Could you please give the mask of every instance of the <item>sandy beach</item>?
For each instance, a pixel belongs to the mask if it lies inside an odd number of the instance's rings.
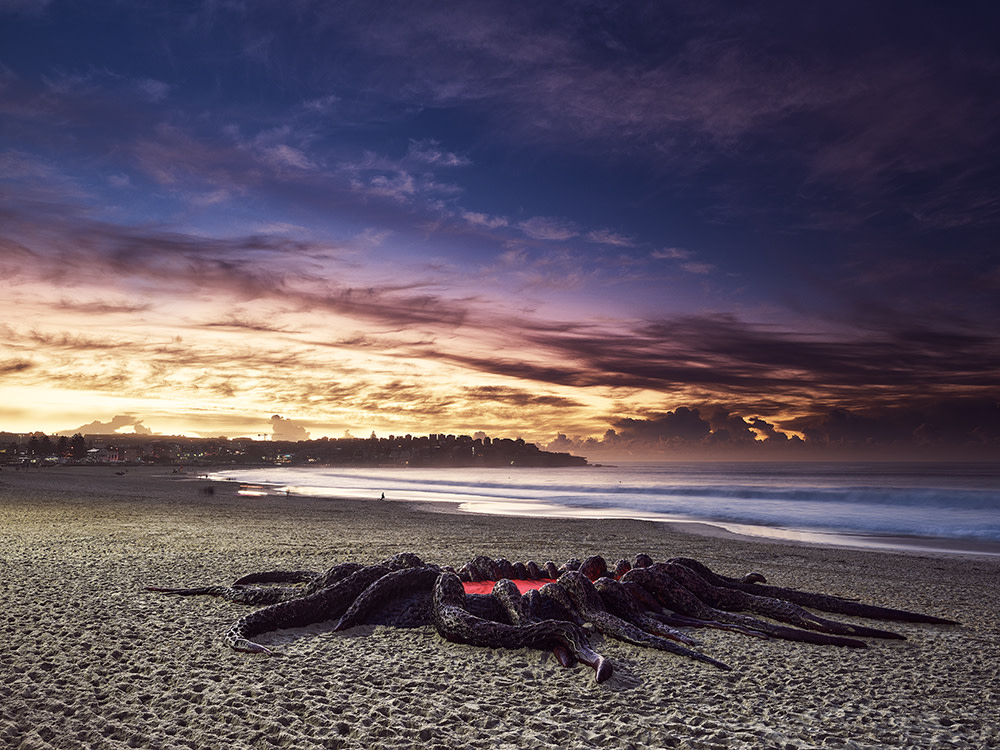
[[[215,484],[167,469],[133,468],[120,477],[108,466],[0,472],[0,550],[2,614],[0,746],[15,748],[452,748],[820,748],[980,748],[1000,746],[1000,559],[970,555],[852,550],[713,536],[647,522],[510,518],[440,512],[391,501],[337,501],[300,497],[242,497],[233,482]],[[478,648],[446,642],[430,626],[410,629],[366,625],[335,634],[324,624],[266,634],[260,639],[284,654],[276,658],[232,652],[220,637],[247,607],[211,597],[177,598],[145,591],[144,586],[224,584],[252,571],[325,568],[342,561],[374,562],[400,551],[414,551],[428,562],[459,565],[475,554],[542,561],[601,554],[611,561],[645,551],[657,559],[689,555],[728,575],[758,570],[776,585],[819,591],[958,620],[961,626],[880,624],[906,636],[906,641],[870,641],[868,649],[848,649],[751,638],[728,632],[699,629],[700,650],[735,667],[729,674],[685,658],[594,636],[594,646],[614,662],[615,676],[599,685],[586,667],[564,668],[543,651]]]

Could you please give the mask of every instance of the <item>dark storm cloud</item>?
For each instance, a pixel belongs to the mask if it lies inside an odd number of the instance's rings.
[[[613,429],[603,437],[608,446],[629,446],[634,450],[651,450],[657,448],[682,447],[717,447],[724,450],[755,445],[756,436],[751,427],[761,420],[753,419],[748,420],[725,408],[717,406],[691,407],[683,406],[671,411],[644,419],[630,418],[616,420],[612,424]],[[765,442],[770,439],[787,440],[788,435],[775,431],[773,426],[765,436]]]
[[[743,417],[719,406],[683,407],[644,419],[634,418],[617,419],[602,438],[570,438],[560,433],[547,449],[573,452],[590,457],[683,458],[712,456],[734,458],[796,458],[911,459],[994,460],[1000,447],[1000,400],[968,398],[926,398],[904,406],[819,410],[812,414],[781,422],[780,429],[758,417]]]
[[[886,330],[859,340],[821,340],[781,330],[754,327],[730,317],[686,318],[650,325],[611,339],[588,336],[583,330],[532,331],[527,335],[557,353],[553,359],[574,365],[552,369],[529,362],[488,362],[462,358],[464,364],[516,377],[564,385],[645,388],[665,393],[692,392],[727,404],[679,408],[664,415],[608,420],[615,431],[596,444],[577,444],[580,451],[656,451],[668,446],[679,448],[752,446],[758,434],[770,450],[779,445],[800,449],[803,441],[787,432],[801,432],[811,447],[892,450],[969,446],[979,451],[1000,445],[1000,383],[1000,344],[995,336],[930,329]],[[772,424],[759,415],[787,412],[790,407],[809,415]]]
[[[614,427],[622,432],[624,438],[653,443],[664,441],[678,440],[684,442],[700,442],[710,434],[710,423],[706,420],[702,419],[698,409],[690,409],[686,407],[680,407],[658,419],[642,420],[627,418],[614,423]]]
[[[966,398],[945,400],[919,399],[905,407],[851,411],[841,408],[789,421],[785,427],[804,433],[808,441],[835,446],[893,445],[906,446],[914,444],[933,446],[972,447],[1000,447],[1000,400]]]
[[[997,389],[996,371],[1000,371],[1000,341],[995,335],[928,328],[902,328],[868,332],[862,337],[795,333],[782,327],[751,325],[730,315],[681,318],[640,325],[625,334],[602,332],[584,326],[548,328],[528,323],[522,333],[528,340],[554,353],[550,360],[567,364],[553,367],[523,360],[458,358],[464,364],[517,377],[571,385],[611,385],[667,391],[684,386],[704,387],[736,396],[776,389],[787,394],[810,395],[818,399],[837,398],[857,388],[887,386],[906,394],[929,389]],[[862,401],[879,397],[855,395]]]
[[[788,435],[778,431],[774,425],[758,417],[754,417],[745,422],[760,434],[764,440],[768,440],[775,439],[780,442],[789,439]]]
[[[617,418],[601,438],[571,438],[561,433],[547,445],[548,449],[584,455],[593,460],[605,458],[660,459],[703,457],[729,458],[792,457],[801,454],[803,443],[796,435],[791,437],[771,429],[759,442],[751,428],[757,419],[747,420],[724,407],[710,405],[702,407],[681,406],[674,410],[644,418]]]

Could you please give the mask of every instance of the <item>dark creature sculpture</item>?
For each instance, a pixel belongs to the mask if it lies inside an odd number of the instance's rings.
[[[587,627],[613,638],[691,658],[726,671],[732,667],[688,647],[700,644],[677,627],[714,627],[761,638],[779,638],[817,644],[864,648],[867,644],[858,637],[903,639],[893,632],[835,621],[812,613],[805,608],[874,619],[940,624],[956,624],[949,620],[906,611],[868,605],[832,596],[767,585],[763,576],[755,572],[738,579],[717,574],[698,561],[683,557],[657,563],[642,553],[631,562],[619,559],[610,570],[604,558],[571,559],[564,564],[508,561],[477,556],[457,570],[425,563],[413,553],[401,553],[372,566],[344,562],[322,573],[311,571],[274,571],[243,576],[231,586],[147,589],[175,595],[210,595],[262,607],[240,618],[223,637],[224,644],[239,651],[271,655],[275,652],[251,639],[274,630],[334,620],[336,632],[368,621],[406,627],[431,624],[449,641],[489,647],[551,649],[562,665],[571,666],[576,660],[594,669],[598,683],[611,677],[612,663],[591,648]],[[467,594],[463,582],[496,581],[490,594]],[[511,579],[533,581],[524,595]]]

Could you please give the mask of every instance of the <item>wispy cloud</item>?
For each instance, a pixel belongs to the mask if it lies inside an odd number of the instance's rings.
[[[262,157],[267,163],[278,168],[291,168],[305,170],[314,170],[316,166],[301,150],[285,144],[266,147],[261,150]]]
[[[651,258],[658,259],[685,260],[692,256],[692,252],[685,249],[673,247],[669,247],[658,250],[654,250],[651,254]]]
[[[170,89],[169,83],[147,78],[136,81],[136,86],[149,101],[154,102],[160,102],[168,96]]]
[[[711,273],[716,270],[716,266],[709,263],[689,262],[681,263],[681,268],[690,273],[698,275],[705,275]]]
[[[424,140],[420,141],[411,141],[407,155],[408,158],[430,165],[441,167],[466,167],[472,164],[469,158],[443,149],[438,141],[432,140]]]
[[[22,13],[38,15],[50,4],[51,0],[0,0],[0,12]]]
[[[491,229],[495,229],[508,226],[509,221],[506,217],[494,216],[479,212],[465,211],[460,215],[464,220],[471,224]]]
[[[528,236],[534,239],[556,241],[565,241],[578,236],[579,232],[569,221],[555,217],[532,217],[518,223],[518,227]]]
[[[586,238],[591,242],[619,247],[631,247],[636,244],[634,239],[630,237],[608,229],[600,229],[588,232]]]

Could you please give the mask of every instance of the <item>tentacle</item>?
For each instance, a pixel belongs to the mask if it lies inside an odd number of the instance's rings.
[[[333,567],[321,574],[310,571],[272,571],[250,574],[239,579],[231,586],[212,586],[188,588],[156,587],[146,587],[146,590],[182,596],[207,595],[218,597],[237,603],[252,605],[270,605],[304,597],[323,589],[364,567],[356,563],[344,563]],[[306,587],[276,586],[254,586],[246,584],[254,582],[309,582]]]
[[[145,590],[181,596],[207,595],[221,598],[236,603],[252,605],[269,605],[301,597],[304,593],[303,588],[279,587],[239,587],[209,586],[207,587],[185,588],[147,587]]]
[[[504,558],[499,558],[495,560],[497,568],[499,579],[511,579],[515,578],[514,568],[511,562]]]
[[[509,624],[516,626],[524,625],[534,621],[530,609],[530,604],[528,600],[523,598],[516,585],[510,579],[502,579],[495,584],[491,594],[499,603],[507,618]]]
[[[625,559],[618,559],[614,565],[614,578],[619,579],[631,569],[632,565]]]
[[[705,620],[678,614],[673,612],[667,613],[652,594],[633,580],[624,579],[621,584],[648,616],[652,617],[668,626],[677,627],[691,627],[720,629],[766,639],[770,637],[762,632],[748,629],[738,625],[711,620]]]
[[[645,613],[626,588],[618,581],[608,577],[603,577],[596,580],[594,585],[607,609],[613,614],[652,634],[674,640],[689,646],[697,646],[702,645],[697,640],[659,620]]]
[[[497,599],[491,594],[466,594],[465,601],[466,609],[473,615],[481,619],[497,622],[505,622],[506,614]],[[431,624],[433,624],[433,618],[431,618]]]
[[[690,568],[714,585],[719,586],[728,586],[740,583],[738,579],[714,572],[704,564],[692,558],[680,557],[675,557],[665,561],[667,562],[680,564]],[[761,575],[759,574],[747,574],[744,578],[754,575]]]
[[[186,588],[147,586],[143,589],[152,592],[164,593],[173,595],[184,596],[207,595],[220,597],[224,597],[228,591],[233,590],[229,587],[221,586],[213,586]]]
[[[497,600],[505,613],[510,624],[516,626],[520,626],[544,619],[537,615],[541,605],[541,596],[537,590],[532,589],[522,595],[517,587],[512,581],[505,579],[497,582],[492,592],[492,596]],[[573,666],[575,659],[566,646],[560,643],[552,647],[554,655],[561,665],[568,667]]]
[[[638,645],[651,647],[698,660],[730,672],[732,668],[722,662],[668,640],[653,635],[614,615],[607,611],[593,583],[579,571],[570,571],[560,577],[558,584],[566,589],[576,608],[583,618],[592,623],[604,634]]]
[[[555,620],[547,620],[516,626],[484,620],[473,615],[466,609],[464,588],[457,575],[442,572],[438,577],[434,588],[432,610],[435,626],[441,635],[451,641],[489,647],[518,647],[550,648],[560,644],[566,648],[580,661],[594,668],[598,682],[602,682],[612,675],[611,663],[592,650],[582,629],[571,623]]]
[[[406,568],[425,567],[426,565],[418,555],[408,552],[395,554],[378,563],[392,571],[399,570]]]
[[[635,581],[623,576],[620,582],[625,589],[632,597],[638,606],[657,614],[663,614],[664,611],[659,601],[645,588]]]
[[[780,599],[804,606],[832,613],[886,620],[935,624],[959,624],[955,621],[909,611],[865,604],[835,596],[755,583],[750,583],[721,575],[712,571],[703,564],[690,558],[673,558],[671,561],[692,569],[714,585],[737,589],[752,594]],[[760,574],[749,574],[746,578]]]
[[[902,635],[869,627],[838,622],[817,616],[793,603],[778,599],[754,595],[732,588],[714,586],[693,570],[680,564],[667,562],[658,564],[674,579],[710,606],[732,612],[749,611],[802,628],[840,635],[894,639],[906,639]]]
[[[334,566],[328,569],[307,584],[305,594],[311,594],[328,587],[346,578],[364,567],[358,563],[346,562]]]
[[[496,581],[500,577],[498,569],[494,560],[483,555],[477,555],[459,569],[459,574],[462,580],[479,581]]]
[[[388,568],[382,565],[367,566],[327,588],[313,594],[272,605],[255,611],[244,616],[233,625],[223,638],[225,644],[237,650],[255,653],[272,653],[269,649],[250,640],[253,636],[283,628],[300,627],[341,616],[366,588],[383,576],[391,572]]]
[[[423,592],[430,593],[440,571],[435,566],[405,568],[389,573],[379,578],[369,585],[354,601],[333,628],[335,632],[347,629],[365,621],[372,611],[403,594],[409,594]]]
[[[571,558],[558,568],[559,576],[567,572],[579,570],[583,563],[577,558]]]
[[[319,577],[321,573],[316,571],[300,570],[293,571],[270,571],[248,574],[234,581],[233,586],[237,586],[264,583],[307,583],[312,581]]]
[[[633,568],[643,568],[651,565],[655,562],[648,554],[640,553],[635,556],[632,565]]]
[[[600,578],[608,575],[608,568],[606,560],[601,555],[586,558],[578,570],[593,582]]]
[[[719,621],[736,625],[755,630],[783,639],[822,644],[864,648],[868,645],[863,641],[780,626],[773,623],[748,616],[716,609],[706,604],[660,569],[654,565],[646,568],[634,568],[625,577],[625,581],[634,581],[645,588],[664,605],[684,615],[706,621]]]
[[[552,618],[542,615],[543,604],[541,596],[537,589],[530,589],[521,595],[525,607],[527,608],[528,615],[531,620],[550,619],[561,619],[559,618]]]
[[[717,629],[740,634],[765,640],[769,640],[772,636],[767,633],[732,623],[721,622],[716,620],[705,620],[673,613],[668,616],[654,613],[650,616],[663,621],[667,626]]]
[[[584,621],[576,609],[565,588],[552,582],[539,587],[538,591],[543,610],[547,618],[564,620],[582,626]]]

